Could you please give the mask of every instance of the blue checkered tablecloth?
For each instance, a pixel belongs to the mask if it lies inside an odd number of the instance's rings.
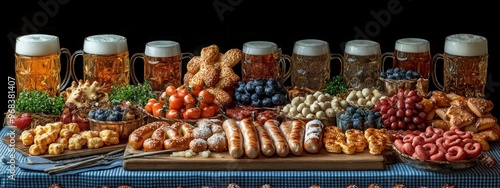
[[[259,171],[126,171],[119,167],[107,170],[85,172],[73,175],[50,175],[40,172],[29,172],[14,166],[6,165],[2,163],[0,167],[1,180],[0,187],[11,188],[20,188],[24,187],[35,188],[47,188],[52,184],[58,183],[65,188],[85,188],[100,187],[104,185],[115,187],[122,184],[128,184],[135,188],[145,187],[174,188],[181,185],[187,188],[199,188],[204,185],[209,185],[215,188],[224,188],[231,183],[235,183],[244,188],[257,188],[264,184],[270,184],[277,188],[307,188],[314,184],[318,184],[323,188],[344,188],[352,182],[359,187],[366,187],[372,183],[377,183],[386,188],[392,188],[395,183],[403,183],[410,188],[417,188],[421,186],[429,188],[439,188],[446,183],[453,183],[459,188],[500,188],[500,167],[492,168],[487,168],[479,164],[470,169],[453,173],[437,173],[418,170],[401,163],[390,165],[385,170],[375,171]],[[0,155],[11,154],[20,161],[24,161],[25,157],[3,142],[0,146]],[[500,143],[493,143],[490,150],[486,154],[498,159],[500,158]],[[3,128],[0,133],[0,137],[8,136],[9,128]]]

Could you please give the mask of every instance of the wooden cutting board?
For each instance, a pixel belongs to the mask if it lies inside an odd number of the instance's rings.
[[[172,157],[171,154],[161,154],[139,158],[124,159],[123,166],[124,170],[204,170],[208,171],[215,170],[233,170],[237,171],[256,170],[322,170],[385,170],[384,155],[372,155],[366,150],[362,153],[357,153],[352,155],[327,153],[324,149],[319,154],[312,154],[304,153],[300,156],[296,156],[290,155],[286,157],[266,157],[262,155],[255,159],[245,158],[235,159],[230,156],[228,152],[218,153],[212,152],[208,158],[197,156],[189,158],[181,157]],[[134,149],[128,144],[123,155],[127,155],[144,152],[145,151]]]
[[[51,160],[58,160],[75,158],[93,155],[99,154],[106,153],[126,147],[127,144],[126,141],[122,141],[121,143],[116,145],[106,146],[99,148],[95,149],[83,148],[79,150],[72,150],[66,149],[63,154],[55,155],[50,155],[48,154],[40,155],[37,157],[42,157]],[[14,149],[25,156],[30,156],[29,151],[29,146],[24,146],[19,138],[20,135],[16,135],[14,139],[15,141],[13,145]],[[10,145],[11,139],[9,135],[7,136],[2,137],[2,140],[5,144]]]

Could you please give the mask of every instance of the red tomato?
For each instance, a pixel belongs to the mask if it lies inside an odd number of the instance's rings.
[[[166,113],[165,117],[168,118],[173,119],[177,119],[181,117],[181,115],[179,111],[174,109],[169,109]]]
[[[165,113],[163,110],[163,104],[159,102],[155,103],[154,103],[152,107],[153,115],[156,117],[162,117],[166,114]]]
[[[176,94],[177,92],[177,88],[173,85],[169,85],[165,90],[166,94],[170,96]]]
[[[178,109],[176,110],[183,108],[184,106],[184,100],[182,96],[181,98],[178,94],[174,94],[169,97],[169,109]]]
[[[177,95],[180,95],[178,96],[182,98],[190,93],[189,92],[189,91],[187,87],[183,85],[178,87],[177,86],[176,92],[177,90]]]
[[[195,105],[197,101],[192,94],[188,94],[184,96],[183,99],[184,105],[186,105],[187,106],[193,104],[191,105]]]
[[[218,107],[214,102],[213,105],[207,106],[203,108],[202,107],[201,116],[203,118],[207,118],[212,117],[216,115],[217,115],[218,111]]]
[[[183,115],[183,118],[186,119],[196,119],[201,117],[201,110],[202,109],[194,107],[196,108],[191,108],[186,110]]]
[[[206,90],[201,90],[203,91],[200,91],[198,96],[198,100],[203,103],[210,104],[214,102],[215,98],[215,96]]]
[[[191,95],[192,94],[194,97],[198,97],[199,94],[202,89],[203,91],[203,86],[201,85],[194,84],[190,84],[188,87],[188,89]]]
[[[165,92],[162,92],[158,100],[158,102],[162,103],[166,103],[164,102],[168,101],[168,99],[169,95],[164,91]]]
[[[15,117],[10,117],[13,119],[10,119],[11,123],[19,129],[22,130],[26,130],[24,129],[29,128],[32,121],[32,117],[30,113],[23,113],[19,116]]]

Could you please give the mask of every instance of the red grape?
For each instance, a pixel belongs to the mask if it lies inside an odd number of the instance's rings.
[[[416,117],[413,117],[413,123],[418,124],[416,125],[423,123],[423,119],[418,116],[414,116]]]
[[[391,126],[391,129],[396,130],[401,128],[399,126],[398,128],[398,123],[396,122],[392,122],[390,126]]]
[[[411,123],[410,122],[407,126],[408,129],[411,130],[416,130],[417,128],[417,126],[415,124]]]
[[[405,115],[405,113],[403,109],[400,109],[396,112],[396,116],[400,118],[404,117]]]
[[[405,107],[405,104],[403,100],[400,100],[396,102],[396,108],[401,110],[402,109],[406,108]]]
[[[391,122],[394,122],[392,123],[397,122],[398,118],[395,116],[390,116],[390,118],[389,118]]]
[[[409,123],[412,121],[412,118],[408,116],[407,116],[405,117],[404,118],[404,122]]]
[[[418,116],[423,119],[426,119],[427,118],[427,114],[426,113],[421,111],[422,112],[419,112]]]
[[[389,108],[391,109],[388,109],[387,114],[391,115],[391,116],[395,114],[396,112],[397,111],[393,108]]]
[[[414,112],[410,109],[406,109],[405,111],[405,115],[408,117],[412,117],[413,113]]]
[[[412,97],[412,96],[416,96],[417,94],[415,90],[412,90],[408,92],[407,96]]]

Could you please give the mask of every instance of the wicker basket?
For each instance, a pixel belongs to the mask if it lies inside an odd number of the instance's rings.
[[[90,130],[98,131],[105,130],[112,130],[116,132],[120,135],[120,139],[125,140],[127,140],[130,134],[136,129],[146,124],[146,116],[147,115],[143,114],[138,118],[133,120],[121,121],[101,121],[93,119],[89,119],[89,122]]]
[[[172,118],[168,118],[155,116],[147,112],[146,111],[144,108],[141,108],[141,109],[145,115],[146,114],[145,122],[148,123],[149,123],[157,121],[163,121],[172,124],[176,122],[185,122],[190,124],[194,124],[200,120],[203,119],[216,119],[223,120],[224,118],[223,114],[219,112],[217,115],[207,118],[189,119],[185,119],[177,118],[179,119]]]
[[[43,126],[48,123],[51,123],[60,121],[60,119],[61,115],[48,114],[40,113],[33,113],[32,115],[31,113],[32,120],[30,126],[26,128],[32,129],[36,128],[38,126]],[[4,124],[8,125],[9,126],[16,126],[10,122],[8,117],[13,117],[11,116],[17,117],[22,115],[23,114],[18,112],[12,113],[14,114],[8,112],[5,117],[4,120]]]

